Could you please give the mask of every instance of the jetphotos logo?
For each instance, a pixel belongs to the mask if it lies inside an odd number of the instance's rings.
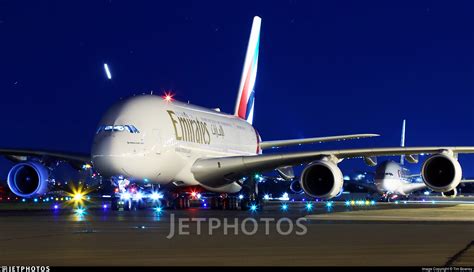
[[[250,236],[255,235],[260,231],[264,231],[265,235],[276,234],[286,236],[294,234],[300,236],[307,234],[306,218],[302,218],[292,219],[284,217],[279,219],[273,218],[255,218],[251,217],[243,218],[186,218],[175,218],[175,216],[172,212],[170,215],[170,229],[167,238],[171,239],[177,236],[196,235],[212,235],[216,234],[233,235],[243,235]]]

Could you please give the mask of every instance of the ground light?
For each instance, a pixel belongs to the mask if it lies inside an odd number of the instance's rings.
[[[86,212],[85,208],[81,207],[78,208],[74,210],[74,211],[77,216],[82,216],[86,214]]]

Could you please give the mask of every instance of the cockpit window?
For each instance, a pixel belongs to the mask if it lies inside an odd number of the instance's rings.
[[[103,125],[98,128],[96,134],[100,134],[99,133],[104,131],[107,132],[122,132],[126,131],[130,133],[140,133],[138,129],[135,126],[131,125]]]

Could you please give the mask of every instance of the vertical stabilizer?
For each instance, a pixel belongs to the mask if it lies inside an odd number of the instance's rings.
[[[257,72],[259,50],[259,46],[261,22],[261,18],[255,15],[253,22],[245,59],[244,64],[238,95],[235,108],[235,115],[245,120],[252,125],[253,120],[254,106],[255,100],[254,96],[255,92],[254,88]]]

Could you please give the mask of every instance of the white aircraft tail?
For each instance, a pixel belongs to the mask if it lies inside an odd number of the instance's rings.
[[[405,135],[406,123],[406,119],[404,119],[402,125],[401,141],[400,145],[401,147],[405,147]],[[401,165],[404,165],[404,155],[401,155],[400,162]]]
[[[236,103],[234,116],[235,115],[245,120],[252,125],[253,119],[255,96],[254,98],[255,92],[254,88],[257,72],[259,49],[261,18],[255,15],[253,22],[245,59],[238,95]]]

